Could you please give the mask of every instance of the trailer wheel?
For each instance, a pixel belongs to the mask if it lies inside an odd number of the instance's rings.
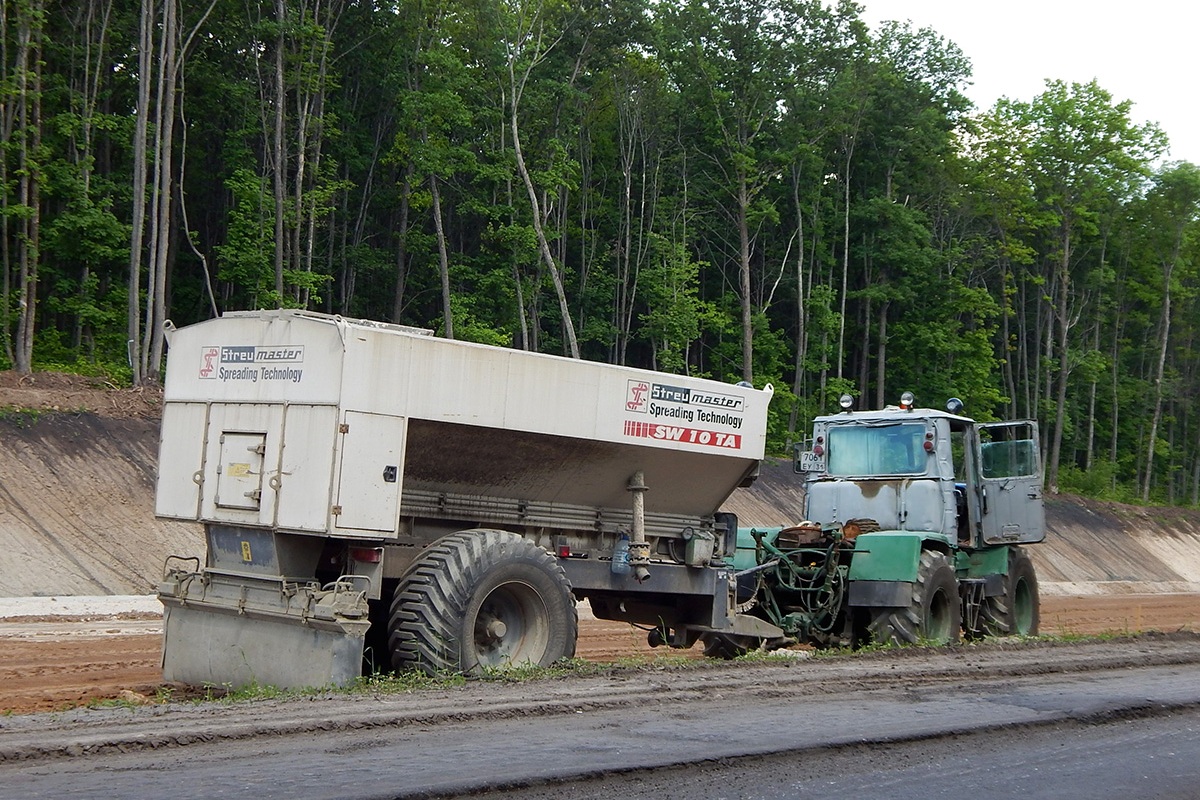
[[[977,634],[982,636],[1037,635],[1040,622],[1040,600],[1035,569],[1027,553],[1019,547],[1013,547],[1009,556],[1008,574],[1004,576],[1002,594],[986,598],[980,609],[980,616]]]
[[[399,670],[419,670],[431,675],[448,672],[478,675],[489,669],[529,664],[545,666],[575,653],[578,623],[575,601],[564,572],[550,553],[515,534],[492,530],[468,530],[449,535],[434,544],[410,566],[397,587],[391,608],[388,643],[393,666]]]
[[[955,572],[946,555],[925,549],[921,554],[917,578],[913,586],[912,599],[908,607],[873,609],[868,627],[870,641],[881,644],[915,644],[922,641],[942,644],[958,640],[961,626],[961,610]]]

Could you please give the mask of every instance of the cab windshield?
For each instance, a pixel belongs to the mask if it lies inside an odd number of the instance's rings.
[[[926,426],[922,423],[896,423],[881,426],[847,425],[829,427],[827,431],[827,473],[832,476],[852,477],[863,476],[896,476],[922,474],[926,471],[927,457],[924,448]]]

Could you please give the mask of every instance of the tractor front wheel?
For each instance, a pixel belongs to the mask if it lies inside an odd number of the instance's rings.
[[[998,595],[986,598],[980,608],[979,621],[975,635],[982,636],[1037,635],[1040,621],[1040,601],[1036,573],[1031,560],[1026,552],[1018,547],[1012,547],[1008,561],[1008,574],[1003,577],[1003,591]]]
[[[880,644],[910,644],[925,643],[942,644],[958,641],[961,624],[961,611],[955,572],[947,555],[926,549],[921,554],[917,578],[912,587],[912,598],[908,607],[872,609],[867,629],[869,641]]]

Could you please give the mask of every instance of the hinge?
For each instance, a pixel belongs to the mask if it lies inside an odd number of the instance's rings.
[[[342,505],[333,505],[330,513],[334,516],[338,516],[342,514]]]
[[[340,423],[339,426],[339,433],[345,434],[349,432],[350,428],[349,423]]]

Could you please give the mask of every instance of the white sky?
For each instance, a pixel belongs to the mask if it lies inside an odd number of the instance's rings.
[[[865,8],[863,18],[873,29],[885,19],[910,20],[916,28],[929,27],[959,46],[973,64],[973,84],[966,92],[980,110],[990,108],[1001,95],[1026,102],[1043,91],[1046,78],[1081,83],[1094,79],[1118,101],[1133,101],[1131,116],[1136,123],[1155,121],[1170,139],[1169,160],[1186,160],[1200,165],[1200,3],[1195,0],[1143,0],[1119,3],[1102,0],[1008,0],[999,3],[982,0],[857,0]]]

